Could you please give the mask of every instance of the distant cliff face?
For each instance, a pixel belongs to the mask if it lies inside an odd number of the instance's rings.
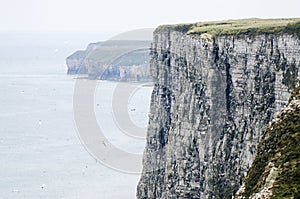
[[[68,69],[67,74],[87,74],[88,71],[84,63],[85,60],[89,53],[94,50],[101,45],[102,42],[97,42],[99,43],[93,43],[89,44],[86,50],[81,50],[77,51],[71,55],[66,58],[66,62]]]
[[[68,69],[68,74],[87,74],[89,79],[101,79],[123,81],[153,81],[150,75],[149,58],[151,39],[150,35],[152,35],[153,29],[145,28],[147,29],[138,29],[123,33],[116,36],[107,41],[89,44],[86,50],[78,51],[66,58],[66,61]]]
[[[93,44],[89,45],[86,50],[82,51],[78,51],[66,58],[66,62],[68,67],[68,74],[88,74],[89,79],[104,79],[108,80],[131,81],[147,81],[151,80],[149,67],[150,41],[120,40],[110,40],[105,42],[100,42]]]
[[[99,47],[88,54],[84,62],[88,72],[89,78],[94,79],[100,79],[123,80],[151,80],[150,73],[149,56],[150,52],[149,48],[150,48],[151,41],[136,40],[108,40]]]
[[[212,35],[208,33],[186,34],[192,25],[172,27],[160,27],[155,31],[151,54],[151,74],[154,79],[155,86],[152,94],[147,141],[143,162],[144,168],[137,190],[138,199],[167,198],[231,198],[240,186],[254,158],[256,147],[260,140],[267,125],[274,117],[287,103],[290,92],[300,76],[300,41],[298,35],[285,31],[270,33],[270,29],[253,34],[247,34],[248,29],[243,30],[242,34],[233,34],[229,33]]]

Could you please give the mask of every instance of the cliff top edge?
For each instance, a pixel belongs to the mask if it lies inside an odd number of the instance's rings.
[[[246,34],[246,35],[269,34],[284,34],[284,33],[288,34],[297,35],[300,39],[300,18],[290,18],[272,19],[268,19],[251,18],[247,19],[229,20],[217,21],[201,22],[186,24],[164,25],[159,26],[154,32],[159,32],[163,30],[172,30],[182,32],[191,35],[200,35],[205,33],[212,36],[225,35],[242,35]]]

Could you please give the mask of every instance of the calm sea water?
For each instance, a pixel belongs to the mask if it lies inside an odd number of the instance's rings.
[[[97,41],[97,35],[76,35],[78,36],[39,34],[8,34],[0,33],[0,40],[0,163],[0,198],[8,199],[23,198],[33,199],[38,198],[73,198],[92,199],[96,198],[107,199],[130,199],[135,198],[135,192],[138,181],[139,175],[124,174],[110,169],[104,166],[87,152],[80,141],[74,120],[73,105],[73,96],[75,81],[74,76],[67,76],[64,61],[65,57],[78,48],[84,48],[89,41]],[[141,154],[145,144],[145,140],[136,140],[125,135],[117,129],[112,117],[111,100],[116,83],[101,81],[95,94],[95,103],[100,104],[95,110],[99,126],[103,126],[105,132],[111,132],[106,135],[109,141],[121,149],[134,153]],[[129,114],[133,122],[142,127],[146,127],[149,104],[152,87],[143,87],[137,91],[135,95],[131,97],[128,106]]]

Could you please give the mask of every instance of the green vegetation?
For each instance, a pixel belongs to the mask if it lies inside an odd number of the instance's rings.
[[[78,51],[77,51],[71,55],[66,58],[68,59],[82,59],[86,57],[87,53],[85,50],[80,50]]]
[[[177,31],[186,33],[187,32],[195,25],[193,24],[176,24],[174,25],[162,25],[158,27],[155,31],[160,31],[165,29]]]
[[[113,66],[128,66],[139,65],[143,65],[148,63],[150,58],[150,50],[148,49],[142,49],[140,50],[135,50],[125,54],[114,60],[112,63]]]
[[[88,60],[97,64],[109,64],[119,57],[132,51],[139,49],[145,49],[150,48],[151,41],[147,41],[121,40],[110,40],[105,42],[99,47],[90,53],[87,57]]]
[[[252,19],[228,20],[222,21],[200,22],[193,24],[164,25],[159,27],[156,31],[159,31],[163,29],[169,29],[187,33],[193,35],[200,35],[204,33],[209,34],[213,36],[220,35],[242,35],[247,34],[245,35],[266,34],[281,34],[285,33],[290,34],[295,34],[300,38],[300,18],[280,19],[266,19],[250,18]]]
[[[289,198],[300,198],[300,81],[299,84],[292,93],[289,102],[289,108],[282,112],[276,117],[280,120],[272,123],[270,127],[267,128],[264,138],[258,147],[256,156],[251,168],[245,181],[245,191],[242,195],[246,198],[249,198],[252,194],[260,192],[268,183],[268,176],[270,173],[270,168],[269,164],[271,163],[278,172],[278,176],[275,176],[275,180],[272,186],[272,194],[270,198],[276,199]]]

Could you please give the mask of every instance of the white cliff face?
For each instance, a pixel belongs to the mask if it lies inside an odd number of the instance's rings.
[[[84,65],[84,61],[87,54],[87,51],[78,51],[74,53],[73,54],[66,58],[66,62],[68,69],[67,73],[70,74],[83,74],[87,73],[87,69]]]
[[[151,41],[150,40],[144,41],[130,41],[124,40],[116,41],[110,40],[108,41],[89,44],[86,50],[82,51],[77,51],[65,59],[68,67],[68,74],[87,74],[90,79],[101,79],[121,81],[151,81],[150,72],[149,61],[149,55],[150,51],[149,49]]]
[[[137,190],[137,198],[141,199],[160,198],[230,198],[238,189],[254,157],[257,144],[260,140],[266,126],[286,104],[291,90],[300,76],[300,41],[297,36],[288,35],[220,36],[213,38],[206,35],[198,36],[191,36],[167,28],[157,30],[154,35],[151,57],[151,71],[155,85],[152,96],[150,117],[147,140],[147,145],[144,153],[143,172]]]
[[[68,69],[67,73],[70,74],[84,74],[88,73],[88,70],[85,63],[85,60],[89,53],[101,46],[102,42],[98,42],[96,43],[90,43],[85,50],[80,50],[75,52],[71,55],[66,58],[66,62]]]

